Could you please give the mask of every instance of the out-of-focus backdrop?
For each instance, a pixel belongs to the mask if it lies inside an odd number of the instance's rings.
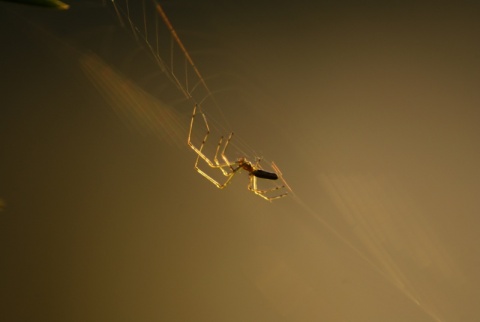
[[[480,206],[480,108],[480,5],[473,1],[442,2],[394,1],[307,1],[293,2],[251,1],[161,1],[164,9],[217,100],[204,110],[214,131],[208,142],[216,144],[219,133],[236,131],[228,157],[262,157],[277,164],[295,193],[269,204],[247,190],[248,175],[239,173],[228,188],[220,191],[193,169],[196,155],[186,144],[192,107],[146,50],[141,15],[128,20],[108,1],[69,1],[69,10],[59,11],[7,2],[0,2],[0,209],[0,315],[6,321],[478,321],[480,255],[478,234]],[[163,23],[149,1],[129,1],[131,11],[142,7],[150,26]],[[172,39],[152,37],[150,43],[169,53]],[[202,128],[193,137],[201,141]],[[181,53],[172,52],[177,63]]]

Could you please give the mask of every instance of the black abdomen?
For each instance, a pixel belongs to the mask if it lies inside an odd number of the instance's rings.
[[[268,172],[263,170],[255,170],[251,173],[255,176],[259,178],[267,179],[272,180],[277,180],[278,178],[277,174],[275,173]]]

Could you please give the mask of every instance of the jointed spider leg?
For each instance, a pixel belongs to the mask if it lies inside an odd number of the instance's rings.
[[[227,179],[224,183],[220,183],[205,172],[198,167],[198,163],[201,157],[202,156],[198,155],[194,166],[195,170],[212,183],[220,189],[221,189],[225,188],[232,179],[239,169],[239,168],[234,169],[232,172],[226,174],[227,178]],[[223,169],[223,164],[221,168],[220,166],[217,168]]]
[[[290,191],[290,193],[294,194],[293,190],[292,189],[288,184],[284,178],[282,173],[277,165],[276,165],[272,160],[271,165],[275,172],[278,176],[279,178],[283,183],[284,187]]]
[[[215,165],[204,155],[202,151],[210,132],[210,127],[209,129],[208,123],[204,114],[202,112],[201,114],[204,120],[205,126],[207,130],[202,142],[200,146],[200,148],[195,147],[191,142],[191,138],[193,127],[194,122],[196,114],[197,105],[195,104],[190,124],[188,139],[187,143],[197,154],[200,157],[211,167],[215,167]]]
[[[190,127],[187,144],[197,153],[197,158],[194,166],[195,170],[219,188],[222,189],[227,185],[240,168],[232,168],[235,163],[231,164],[230,163],[220,164],[216,155],[213,163],[203,152],[203,149],[210,133],[210,129],[205,115],[204,113],[200,112],[203,118],[207,131],[199,148],[195,147],[191,141],[191,137],[195,118],[196,114],[197,106],[195,104],[190,124]],[[200,159],[206,162],[211,168],[219,169],[228,177],[224,184],[220,183],[198,167],[198,164]],[[219,144],[217,148],[217,153],[222,142],[221,138]],[[228,172],[223,168],[226,168],[229,167],[232,171]]]
[[[226,164],[229,164],[232,171],[234,170],[233,165],[237,164],[229,161],[226,155],[226,150],[233,136],[233,131],[229,136],[225,144],[221,154],[222,158]]]
[[[227,159],[227,162],[224,158],[224,162],[226,162],[220,169],[222,171],[223,175],[227,176],[234,170],[233,165],[235,165],[235,163],[230,163]],[[221,165],[218,159],[219,152],[223,141],[223,135],[220,139],[216,149],[216,152],[214,158],[214,163],[218,166],[220,166]],[[226,168],[227,166],[229,167],[231,171],[228,171],[223,168]],[[228,144],[229,140],[225,143]]]
[[[251,176],[250,174],[250,180],[249,184],[248,189],[265,200],[270,201],[284,197],[288,194],[286,193],[285,193],[275,196],[270,197],[265,194],[284,188],[284,186],[278,186],[270,189],[260,190],[258,189],[257,184],[257,177],[252,174]]]
[[[250,174],[250,179],[248,189],[253,192],[257,195],[268,201],[270,201],[281,198],[286,196],[287,194],[286,192],[279,195],[274,196],[270,197],[265,194],[267,194],[275,191],[280,189],[284,189],[285,185],[278,186],[268,189],[260,190],[257,186],[257,179],[260,178],[265,179],[274,180],[278,179],[277,170],[280,170],[276,167],[274,168],[275,172],[274,173],[265,171],[261,168],[260,164],[261,158],[257,158],[255,164],[256,170]]]

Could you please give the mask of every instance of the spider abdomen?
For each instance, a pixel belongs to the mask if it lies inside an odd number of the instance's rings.
[[[277,174],[275,173],[268,172],[263,170],[255,170],[251,172],[255,177],[272,180],[277,180],[278,178]]]

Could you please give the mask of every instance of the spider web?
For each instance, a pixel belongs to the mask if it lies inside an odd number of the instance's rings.
[[[129,1],[131,0],[112,0],[111,3],[119,20],[121,25],[130,29],[133,35],[144,47],[151,55],[159,68],[175,86],[181,93],[185,99],[202,108],[207,100],[217,109],[222,116],[224,122],[228,122],[214,95],[186,47],[181,40],[163,8],[156,0]]]
[[[181,40],[161,5],[156,0],[146,1],[112,0],[111,3],[122,25],[130,29],[134,37],[141,42],[154,59],[160,69],[176,87],[187,101],[191,102],[191,106],[197,104],[201,110],[206,110],[205,106],[210,104],[220,113],[223,123],[228,125],[228,121],[215,97],[215,92],[211,90],[205,78],[201,73],[187,49]],[[349,248],[353,250],[356,254],[402,293],[411,301],[435,320],[440,321],[434,312],[420,301],[417,291],[393,260],[389,259],[386,249],[377,239],[367,234],[363,236],[365,244],[369,246],[373,256],[352,242],[333,224],[312,208],[299,197],[295,195],[294,198],[301,208],[326,227]],[[335,184],[328,185],[336,198],[340,200],[340,194],[336,189]],[[210,127],[225,129],[209,117]],[[282,179],[282,174],[276,165],[272,162],[274,171],[279,174]],[[208,140],[214,142],[213,147],[217,143],[213,137]],[[214,148],[207,153],[214,156]],[[197,136],[202,136],[204,126]],[[254,151],[247,144],[243,143],[249,150]],[[362,222],[369,230],[368,222]],[[240,149],[233,141],[232,145]],[[290,192],[290,187],[284,182]],[[223,131],[224,135],[230,131]],[[200,121],[198,127],[202,128]],[[240,139],[236,135],[235,140]]]
[[[211,90],[207,82],[208,77],[204,77],[186,46],[182,41],[164,9],[157,0],[143,0],[139,1],[125,0],[111,0],[110,3],[121,25],[130,30],[135,39],[150,54],[158,68],[175,87],[188,105],[190,112],[194,105],[198,106],[199,111],[207,113],[209,125],[212,131],[212,137],[219,137],[232,132],[232,128],[215,94],[226,90],[222,89]],[[259,155],[237,134],[231,145],[242,155]],[[195,137],[202,137],[205,133],[199,132]],[[209,145],[207,149],[214,149]]]
[[[213,158],[220,137],[226,137],[233,130],[215,95],[222,90],[212,91],[207,82],[207,78],[203,76],[187,48],[181,39],[164,9],[158,1],[152,0],[133,1],[129,0],[111,0],[111,5],[121,25],[130,30],[135,39],[142,45],[153,58],[157,66],[168,79],[178,90],[191,109],[197,104],[199,112],[208,113],[207,117],[210,130],[208,141],[203,150],[204,154]],[[252,161],[261,156],[239,135],[235,135],[230,145],[229,151],[236,157],[244,157],[249,156]],[[207,129],[197,116],[192,137],[196,140],[195,144],[199,147]],[[262,157],[262,166],[266,166],[271,170],[276,171],[266,159]],[[211,112],[215,112],[218,118],[212,116]],[[213,171],[215,176],[217,171]]]

